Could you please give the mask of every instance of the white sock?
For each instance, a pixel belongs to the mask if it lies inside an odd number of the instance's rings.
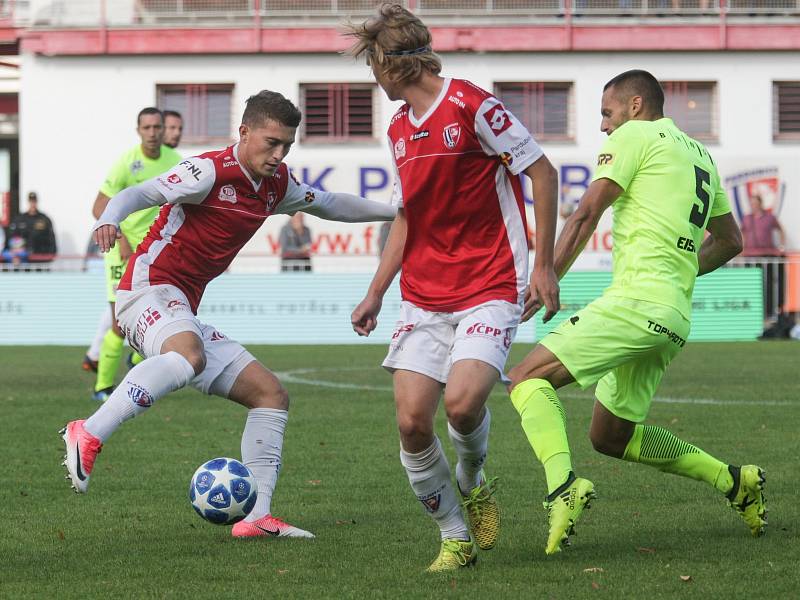
[[[86,354],[91,360],[96,361],[99,359],[100,351],[103,340],[107,332],[112,327],[111,316],[111,308],[108,304],[102,315],[97,328],[95,336]]]
[[[450,468],[438,437],[435,437],[434,442],[429,448],[417,454],[411,454],[401,448],[400,454],[401,462],[405,468],[413,491],[424,507],[441,529],[441,539],[469,539],[469,533],[452,485]]]
[[[489,410],[486,406],[484,419],[473,432],[465,435],[458,432],[448,422],[448,433],[457,453],[458,461],[456,468],[456,478],[461,491],[467,493],[480,484],[480,475],[487,456],[489,435],[491,418]]]
[[[84,426],[88,432],[105,442],[122,423],[140,414],[157,400],[169,393],[185,386],[195,375],[193,367],[181,354],[173,351],[149,359],[132,368],[108,399],[86,422]]]
[[[241,451],[242,461],[253,473],[257,481],[258,497],[252,512],[244,519],[249,523],[270,514],[272,497],[282,463],[281,458],[284,433],[289,413],[285,410],[266,408],[254,408],[249,411],[241,442]]]

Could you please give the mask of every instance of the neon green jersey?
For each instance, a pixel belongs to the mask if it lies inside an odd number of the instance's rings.
[[[131,187],[161,174],[165,172],[182,161],[182,157],[172,148],[162,145],[159,158],[151,159],[144,155],[139,144],[124,153],[111,169],[101,187],[99,191],[110,198],[124,189]],[[120,228],[134,250],[143,239],[154,221],[161,207],[153,207],[133,213],[121,222]],[[118,251],[116,245],[114,249]]]
[[[709,218],[729,213],[730,205],[715,165],[705,147],[679,130],[669,117],[653,121],[628,121],[610,134],[599,156],[594,179],[607,178],[617,183],[625,192],[613,203],[613,266],[612,283],[604,293],[673,306],[688,320],[691,315],[691,298],[698,270],[698,253]]]

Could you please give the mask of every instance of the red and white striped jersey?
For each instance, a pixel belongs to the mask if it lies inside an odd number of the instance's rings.
[[[257,184],[239,164],[236,145],[223,150],[210,152],[184,160],[177,166],[151,181],[166,200],[149,232],[130,260],[119,286],[119,290],[136,290],[159,284],[171,284],[183,291],[190,302],[192,311],[196,313],[205,288],[210,281],[226,270],[238,252],[252,237],[270,215],[279,213],[290,214],[308,207],[309,203],[322,200],[328,194],[299,183],[290,175],[286,164],[281,164],[273,177],[265,178]]]
[[[388,135],[396,170],[396,177],[393,201],[404,208],[408,229],[402,264],[401,291],[403,299],[429,311],[455,312],[492,300],[504,300],[516,304],[523,296],[528,277],[528,245],[523,193],[518,175],[544,154],[528,131],[494,96],[465,80],[446,79],[440,94],[426,114],[416,117],[407,103],[391,119]]]

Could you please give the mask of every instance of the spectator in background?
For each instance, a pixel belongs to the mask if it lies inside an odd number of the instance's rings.
[[[281,272],[300,271],[311,271],[311,236],[310,229],[304,225],[303,213],[297,211],[281,229],[279,239],[281,250]]]
[[[28,197],[28,210],[14,217],[9,227],[9,251],[15,253],[14,258],[29,262],[47,262],[52,261],[57,251],[55,237],[52,222],[48,216],[38,210],[38,198],[36,192],[29,192]]]
[[[744,249],[741,256],[750,257],[761,257],[767,259],[762,262],[756,261],[755,265],[761,267],[764,275],[764,311],[765,317],[777,316],[782,310],[784,294],[784,266],[782,262],[769,260],[771,258],[782,257],[785,249],[785,232],[775,216],[769,211],[765,211],[763,207],[763,201],[760,195],[755,194],[749,197],[751,212],[742,218],[741,229],[744,241]],[[779,242],[775,244],[776,232]]]
[[[770,212],[764,210],[762,197],[756,194],[751,196],[749,200],[751,212],[742,218],[742,231],[744,239],[744,247],[743,256],[782,256],[785,245],[785,232],[775,216]],[[778,245],[775,244],[775,232],[778,233],[779,241]]]
[[[179,112],[172,110],[163,110],[164,122],[164,133],[163,144],[173,149],[177,148],[181,141],[183,126],[183,120],[181,115]]]

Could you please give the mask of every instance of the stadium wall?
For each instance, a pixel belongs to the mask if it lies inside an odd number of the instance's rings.
[[[234,83],[231,133],[235,133],[246,97],[264,88],[278,90],[297,102],[300,82],[370,82],[367,67],[335,54],[107,56],[50,56],[25,52],[22,58],[20,102],[21,190],[38,190],[41,209],[54,219],[61,254],[83,254],[89,235],[92,202],[109,167],[124,150],[138,142],[135,132],[135,115],[143,106],[156,104],[156,83]],[[744,186],[763,186],[768,203],[779,215],[789,235],[789,247],[800,248],[800,176],[797,172],[798,144],[772,141],[773,81],[800,80],[800,62],[793,52],[653,52],[491,53],[480,54],[449,53],[444,56],[445,74],[467,78],[490,91],[497,81],[574,81],[574,142],[564,143],[542,142],[547,153],[560,171],[562,212],[567,213],[584,188],[605,136],[599,130],[599,102],[603,84],[615,74],[630,68],[646,68],[665,81],[717,81],[717,112],[719,140],[708,146],[733,194]],[[379,139],[366,143],[316,144],[297,143],[287,161],[298,177],[325,188],[362,193],[379,200],[389,200],[391,181],[389,155],[381,134],[397,106],[379,94],[376,122]],[[333,262],[335,271],[347,263],[359,269],[374,267],[374,260],[362,258],[375,252],[376,226],[331,224],[308,218],[321,256],[342,256]],[[607,269],[610,260],[607,218],[577,267]],[[244,251],[267,257],[274,256],[278,230],[287,219],[281,216],[270,220]],[[188,156],[211,148],[182,146],[179,151]]]

